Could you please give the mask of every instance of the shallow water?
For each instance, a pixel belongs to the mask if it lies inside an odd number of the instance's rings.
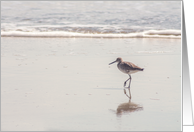
[[[89,39],[81,38],[77,39],[69,38],[11,38],[1,37],[1,121],[1,130],[27,130],[41,130],[45,131],[68,130],[72,130],[84,131],[89,130],[134,131],[180,131],[182,126],[181,115],[181,40],[177,39]],[[123,89],[123,83],[129,77],[120,72],[114,64],[109,66],[108,64],[116,59],[117,57],[121,57],[126,61],[132,62],[141,67],[145,68],[143,72],[132,74],[131,92],[132,96],[131,103],[124,94]]]
[[[2,1],[1,4],[1,29],[2,35],[10,36],[14,36],[14,34],[7,34],[5,33],[16,32],[15,36],[31,36],[44,32],[41,36],[48,36],[48,33],[51,36],[77,36],[70,33],[81,33],[80,37],[84,34],[91,34],[86,36],[88,37],[92,34],[101,34],[103,37],[103,34],[124,34],[141,32],[151,30],[167,30],[171,29],[178,30],[180,37],[181,23],[181,1],[114,1],[59,1],[55,2],[41,1],[37,2],[29,1]],[[55,31],[62,31],[63,35],[56,34]],[[176,36],[176,32],[167,32],[171,35]]]

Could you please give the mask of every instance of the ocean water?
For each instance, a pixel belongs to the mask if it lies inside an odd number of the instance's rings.
[[[148,37],[181,38],[181,2],[173,1],[1,1],[1,36],[40,37],[100,37],[119,38],[123,37],[127,38],[132,37]]]

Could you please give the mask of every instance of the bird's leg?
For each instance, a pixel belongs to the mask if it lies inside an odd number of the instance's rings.
[[[127,82],[129,79],[127,79],[124,83],[124,87],[125,87]]]
[[[129,74],[129,78],[124,82],[124,94],[131,100],[130,87],[131,80],[131,76]],[[129,89],[129,93],[130,97],[126,94],[126,92],[125,88],[128,88]],[[128,87],[125,87],[128,80],[130,80],[129,85]]]
[[[126,88],[130,88],[131,79],[131,75],[129,74],[128,73],[129,77],[124,83],[124,87]],[[128,87],[125,87],[128,80],[130,80],[129,85]]]
[[[124,83],[124,93],[131,101],[131,95],[130,88],[131,78],[132,80],[131,75],[129,75],[129,77]],[[130,96],[127,95],[126,92],[125,88],[128,88],[129,92],[129,94]],[[129,85],[128,87],[125,87],[128,80],[130,80]]]
[[[130,78],[128,78],[124,83],[124,87],[126,88],[128,87],[125,87],[127,82]]]
[[[126,94],[126,90],[124,88],[124,94],[130,99],[132,98],[130,97]]]
[[[130,80],[128,88],[130,97],[129,97],[131,101],[131,94],[130,90],[131,78],[132,80],[131,75],[128,76],[130,76]]]
[[[129,97],[131,101],[131,99],[132,95],[131,97],[130,87],[129,89],[128,87],[130,97]]]
[[[130,73],[129,75],[129,79],[127,80],[131,79],[130,80],[128,88],[130,88],[131,80],[132,79]]]

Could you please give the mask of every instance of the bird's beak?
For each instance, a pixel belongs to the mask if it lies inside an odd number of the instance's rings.
[[[109,63],[110,66],[112,64],[118,61],[114,61],[114,62]]]

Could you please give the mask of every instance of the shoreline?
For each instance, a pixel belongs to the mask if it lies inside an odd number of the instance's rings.
[[[55,31],[49,32],[27,32],[17,31],[1,32],[1,36],[4,37],[56,37],[56,38],[60,37],[69,38],[67,37],[80,38],[162,38],[177,39],[181,39],[181,30],[172,30],[168,29],[170,30],[149,30],[140,32],[122,33],[97,33],[93,32],[89,33],[75,32]]]
[[[158,36],[152,37],[154,36],[150,37],[78,37],[80,36],[72,37],[74,36],[68,37],[57,37],[47,36],[49,37],[45,36],[35,36],[37,37],[31,36],[0,36],[2,37],[17,38],[95,38],[99,39],[97,38],[102,39],[126,39],[133,38],[131,39],[135,38],[139,39],[137,38],[142,39],[140,38],[145,39],[143,38],[148,39],[181,39],[181,37],[177,37],[171,36],[168,37],[164,36],[165,37]]]

